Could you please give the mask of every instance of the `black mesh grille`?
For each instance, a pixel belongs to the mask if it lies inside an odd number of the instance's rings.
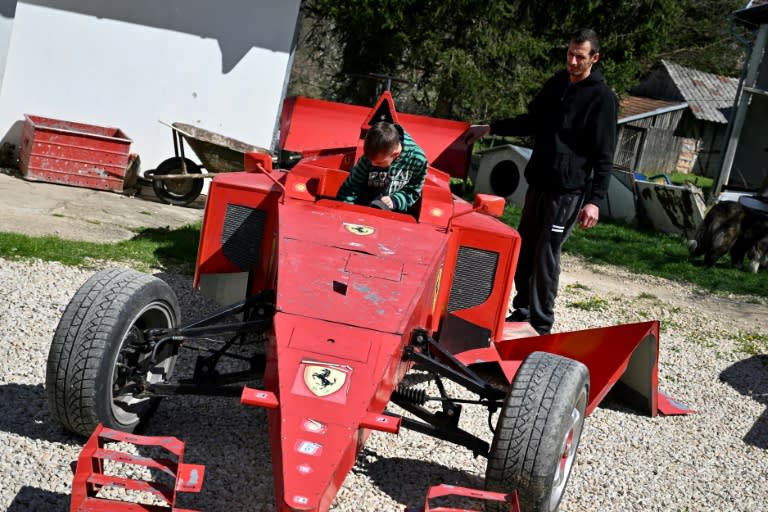
[[[243,271],[247,271],[259,262],[260,252],[267,215],[267,211],[237,205],[229,204],[226,212],[221,241],[223,254]]]
[[[449,312],[470,308],[484,303],[489,297],[493,286],[499,253],[462,246],[459,250],[457,262],[448,305]]]

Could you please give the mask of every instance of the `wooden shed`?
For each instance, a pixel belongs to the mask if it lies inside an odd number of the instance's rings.
[[[616,157],[617,164],[648,174],[670,173],[674,171],[689,172],[704,176],[716,177],[720,165],[730,111],[736,94],[738,79],[707,73],[662,60],[660,66],[631,91],[633,95],[623,100],[619,121],[619,140]]]

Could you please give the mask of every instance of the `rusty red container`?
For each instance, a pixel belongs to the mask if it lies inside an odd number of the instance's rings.
[[[118,128],[106,127],[30,115],[25,115],[25,123],[23,131],[20,152],[20,168],[25,179],[103,190],[122,192],[124,187],[126,172],[128,167],[131,140]]]

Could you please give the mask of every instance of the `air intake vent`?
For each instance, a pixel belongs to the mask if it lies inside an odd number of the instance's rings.
[[[499,255],[495,252],[461,246],[459,250],[457,263],[448,305],[448,312],[470,308],[484,303],[490,295],[493,287]]]
[[[223,255],[245,272],[249,270],[259,262],[261,248],[267,216],[267,211],[237,205],[229,204],[226,211],[221,242]]]

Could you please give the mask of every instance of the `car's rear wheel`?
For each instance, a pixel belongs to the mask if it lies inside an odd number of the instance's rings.
[[[46,392],[51,414],[69,431],[88,436],[98,423],[116,429],[132,432],[155,411],[160,399],[155,397],[138,396],[143,383],[165,382],[170,378],[176,358],[176,346],[170,342],[159,346],[151,365],[152,346],[146,342],[145,331],[151,328],[167,328],[176,326],[180,319],[178,302],[173,290],[164,282],[152,276],[128,269],[107,269],[97,273],[82,285],[68,304],[55,332],[47,361]]]
[[[589,371],[583,364],[568,358],[543,352],[534,352],[524,362],[516,374],[499,417],[491,448],[486,474],[486,489],[499,492],[518,492],[521,509],[527,512],[554,512],[560,504],[572,469],[583,427],[588,395]],[[501,511],[494,503],[486,510]]]

